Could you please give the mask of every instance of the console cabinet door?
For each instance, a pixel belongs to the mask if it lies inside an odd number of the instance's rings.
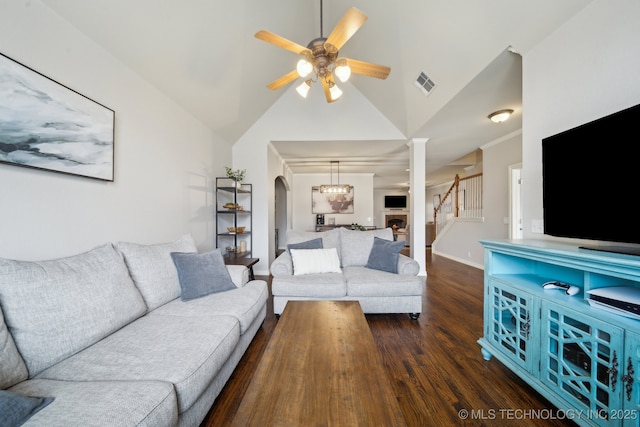
[[[624,406],[624,411],[620,414],[623,418],[625,427],[640,427],[640,334],[627,331],[625,334],[625,359],[621,366],[623,396]]]
[[[531,324],[533,299],[530,294],[516,290],[509,286],[490,279],[488,289],[488,293],[485,304],[485,336],[488,341],[512,361],[530,373],[532,364],[533,339],[531,333],[533,329]]]
[[[624,385],[621,380],[624,351],[623,329],[613,325],[579,313],[548,301],[542,301],[541,306],[542,349],[541,358],[541,381],[577,409],[584,411],[595,425],[610,426],[621,426],[623,421],[616,415],[623,407],[621,398]]]

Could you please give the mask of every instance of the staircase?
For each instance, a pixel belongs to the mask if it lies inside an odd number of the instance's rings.
[[[442,198],[439,204],[434,207],[435,238],[453,218],[480,218],[483,216],[482,205],[482,173],[480,173],[461,178],[457,174],[453,183]]]

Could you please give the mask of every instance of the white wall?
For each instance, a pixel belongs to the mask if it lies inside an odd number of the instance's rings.
[[[224,172],[224,165],[231,164],[231,147],[187,113],[38,1],[2,1],[0,17],[0,52],[108,107],[115,110],[115,182],[107,182],[4,164],[0,164],[0,257],[20,259],[44,259],[71,255],[111,241],[122,240],[149,243],[173,240],[186,233],[192,233],[201,250],[215,246],[213,220],[211,179]]]
[[[542,220],[542,185],[541,140],[545,137],[640,103],[640,26],[637,21],[640,16],[640,0],[596,0],[534,48],[523,56],[523,196],[524,238],[553,238],[531,232],[532,220]],[[636,147],[630,147],[628,152],[619,155],[635,155]],[[595,169],[584,173],[598,173]],[[597,209],[597,195],[593,206]]]
[[[333,218],[336,224],[349,224],[356,223],[366,226],[373,226],[373,174],[340,174],[340,182],[354,187],[354,214],[325,214],[325,224],[329,224],[329,219]],[[292,200],[293,210],[292,229],[298,231],[314,231],[316,215],[312,213],[312,204],[311,191],[312,187],[330,183],[329,174],[295,174],[293,179]]]
[[[509,166],[522,162],[522,135],[520,133],[497,143],[483,147],[483,193],[484,239],[505,238],[509,237],[509,203],[510,199],[509,190]],[[528,196],[523,193],[524,198]]]
[[[508,237],[509,233],[508,224],[503,220],[509,216],[509,177],[508,170],[509,166],[521,162],[522,156],[522,139],[520,133],[509,137],[492,142],[482,147],[483,185],[483,218],[459,218],[452,221],[442,230],[438,232],[437,239],[433,246],[433,252],[482,269],[484,260],[484,251],[478,240],[485,239],[503,239]],[[442,195],[449,189],[449,185],[432,191]],[[433,205],[432,197],[426,201]]]

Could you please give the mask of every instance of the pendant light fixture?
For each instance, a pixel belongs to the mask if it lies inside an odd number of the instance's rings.
[[[330,164],[331,170],[330,181],[330,185],[320,185],[320,193],[337,194],[348,194],[352,187],[348,184],[340,184],[339,161],[331,161]],[[337,166],[337,184],[333,185],[333,167],[335,163]]]

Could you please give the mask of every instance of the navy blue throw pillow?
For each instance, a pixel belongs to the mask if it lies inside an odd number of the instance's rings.
[[[182,253],[174,252],[170,254],[173,260],[177,270],[181,291],[181,299],[185,301],[202,297],[214,293],[235,289],[237,288],[233,282],[229,272],[226,267],[220,250],[218,249],[205,253]]]
[[[287,247],[288,250],[295,249],[323,249],[323,243],[322,238],[317,238],[315,239],[314,239],[303,242],[292,244],[288,244]]]
[[[393,241],[382,239],[378,237],[374,237],[374,243],[369,256],[366,268],[375,269],[397,274],[398,272],[397,268],[400,251],[404,248],[405,242],[403,241]]]
[[[52,397],[32,397],[4,390],[0,390],[0,425],[5,426],[18,426],[23,424],[32,416],[51,403],[55,399]]]

